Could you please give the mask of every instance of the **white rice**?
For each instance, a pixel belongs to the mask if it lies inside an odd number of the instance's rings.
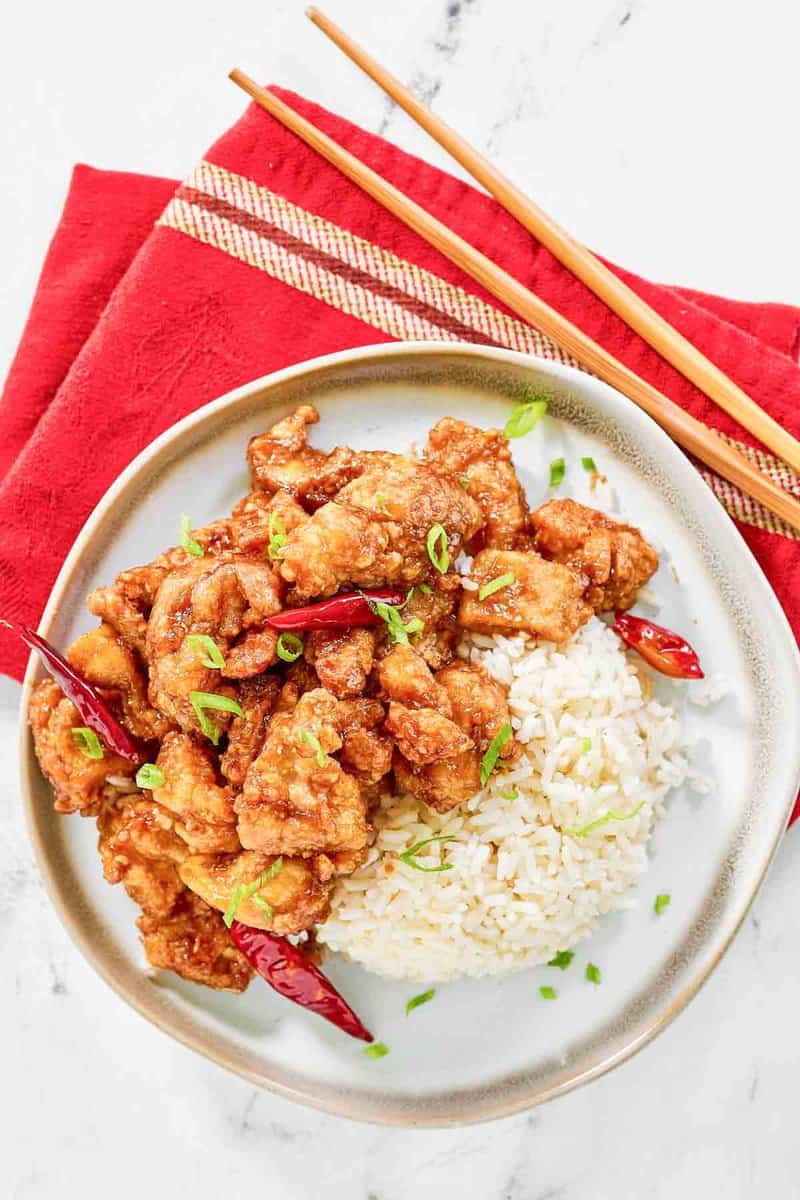
[[[329,920],[318,929],[318,941],[383,975],[436,981],[463,975],[496,974],[540,963],[587,935],[602,914],[632,905],[630,889],[647,866],[646,843],[668,792],[690,776],[686,747],[674,710],[652,698],[614,634],[595,617],[564,647],[513,637],[472,635],[461,647],[461,656],[481,663],[496,678],[509,685],[512,722],[525,751],[513,768],[496,770],[485,789],[468,802],[441,816],[409,796],[387,798],[373,817],[377,837],[364,867],[338,883]],[[424,865],[450,864],[452,869],[426,874],[402,862],[398,856],[418,841],[442,834],[454,835],[452,841],[433,843],[418,854]],[[608,812],[632,813],[636,815],[607,822],[580,836],[564,831],[582,829]]]

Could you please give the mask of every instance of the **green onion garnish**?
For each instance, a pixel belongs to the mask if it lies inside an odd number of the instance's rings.
[[[427,535],[426,543],[428,555],[431,562],[438,572],[442,574],[446,573],[450,564],[447,533],[442,525],[438,523],[431,527]]]
[[[409,866],[424,872],[435,873],[452,869],[453,864],[449,863],[430,866],[425,866],[413,860],[422,848],[432,843],[454,840],[455,835],[438,835],[433,837],[421,840],[399,855],[400,859]]]
[[[485,786],[496,765],[497,761],[504,746],[513,736],[512,726],[507,722],[500,729],[491,742],[481,761],[480,774],[481,786]]]
[[[588,737],[583,737],[581,744],[581,751],[580,751],[582,755],[589,753],[592,748],[592,739]]]
[[[435,989],[431,988],[426,992],[419,994],[408,1001],[406,1005],[406,1017],[416,1008],[427,1003],[435,997]]]
[[[280,551],[287,541],[287,534],[283,520],[278,512],[274,511],[270,514],[268,530],[269,534],[268,555],[274,561],[278,559],[280,555]]]
[[[459,484],[463,490],[468,491],[470,486],[470,482],[467,476],[463,476],[459,478]]]
[[[629,819],[637,815],[643,806],[644,800],[631,811],[627,813],[622,813],[615,810],[610,810],[600,817],[583,827],[576,829],[565,829],[563,832],[567,835],[573,837],[578,837],[583,836],[593,830],[611,821],[621,821]]]
[[[565,458],[560,458],[552,461],[550,465],[550,473],[549,486],[552,488],[558,487],[562,482],[565,476],[566,468]]]
[[[215,746],[218,744],[221,733],[220,727],[212,720],[206,716],[204,710],[208,709],[233,713],[241,717],[245,716],[241,707],[235,700],[227,696],[199,691],[191,691],[188,695],[202,731],[212,742]]]
[[[482,601],[491,595],[515,582],[515,576],[511,571],[492,580],[481,587],[478,594],[479,601]]]
[[[193,556],[202,556],[203,552],[203,547],[191,536],[192,528],[190,517],[184,514],[180,519],[180,545],[187,553]]]
[[[104,748],[96,732],[88,727],[72,727],[71,733],[82,754],[91,760],[101,760],[104,756]]]
[[[375,502],[378,509],[384,514],[388,515],[388,509],[385,500],[381,492],[377,492],[375,495]]]
[[[515,786],[510,789],[500,793],[501,798],[511,801],[516,800],[519,796],[519,791]]]
[[[313,731],[307,730],[301,730],[299,734],[300,740],[305,742],[310,745],[315,752],[318,766],[323,767],[326,765],[327,757],[321,746],[319,739]]]
[[[418,617],[414,617],[406,625],[400,615],[400,610],[408,600],[408,596],[402,606],[393,606],[381,601],[369,601],[369,605],[376,614],[386,623],[388,636],[391,643],[401,643],[405,645],[409,644],[408,635],[422,631],[425,623]]]
[[[389,1054],[389,1048],[383,1043],[373,1043],[365,1047],[363,1052],[365,1056],[371,1059],[379,1059],[384,1057]]]
[[[165,777],[163,772],[156,764],[150,763],[145,763],[139,769],[136,774],[135,779],[136,785],[142,789],[151,790],[162,787],[165,781]]]
[[[591,456],[581,457],[581,464],[584,470],[588,472],[595,473],[597,470],[595,462]]]
[[[597,985],[601,984],[601,971],[594,963],[588,963],[585,969],[585,979],[590,982]]]
[[[303,654],[304,644],[302,639],[296,635],[288,632],[280,633],[276,646],[276,652],[279,659],[285,662],[290,663],[294,662]]]
[[[557,992],[553,987],[545,985],[540,987],[539,990],[541,997],[546,1000],[554,1000],[557,996]]]
[[[661,915],[669,905],[671,900],[670,894],[660,894],[655,898],[654,907],[654,911],[656,915]]]
[[[547,964],[547,966],[559,968],[563,971],[568,968],[574,957],[574,951],[570,950],[563,950],[558,952]]]
[[[225,665],[223,656],[216,643],[210,636],[201,634],[190,634],[185,637],[186,642],[195,653],[205,667],[216,669],[222,669]]]
[[[223,916],[223,920],[226,926],[230,928],[235,917],[236,911],[242,902],[252,897],[257,906],[267,913],[268,918],[272,917],[273,911],[271,906],[261,898],[254,895],[283,868],[283,857],[278,857],[273,862],[270,867],[251,883],[246,885],[240,885],[235,889],[230,903]]]
[[[418,588],[424,595],[429,596],[432,594],[432,590],[430,586],[426,583],[421,583],[415,586],[419,587]]]
[[[506,422],[504,429],[504,435],[508,440],[524,436],[534,428],[547,411],[548,405],[546,400],[540,399],[516,405]]]

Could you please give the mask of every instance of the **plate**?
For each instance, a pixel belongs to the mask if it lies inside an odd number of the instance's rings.
[[[92,965],[120,996],[163,1031],[255,1084],[333,1113],[386,1124],[439,1125],[495,1118],[532,1106],[609,1070],[654,1037],[680,1011],[718,962],[751,903],[784,829],[800,779],[800,668],[794,639],[772,591],[731,521],[680,450],[631,402],[594,378],[558,364],[482,347],[411,343],[358,349],[316,360],[254,382],[212,403],[169,430],[136,459],[101,501],[76,542],[54,587],[40,630],[60,647],[95,624],[83,606],[87,591],[175,542],[181,512],[199,526],[225,513],[247,489],[246,441],[302,401],[317,404],[322,418],[311,439],[318,445],[400,450],[424,441],[430,425],[447,413],[484,426],[502,426],[510,408],[533,387],[549,396],[549,413],[533,434],[512,444],[532,507],[547,495],[548,462],[563,455],[570,467],[559,494],[589,499],[580,456],[592,455],[624,510],[659,546],[662,564],[651,585],[661,598],[657,618],[688,635],[710,675],[724,674],[731,691],[711,708],[686,704],[686,721],[697,740],[692,763],[713,777],[713,790],[703,798],[679,790],[654,835],[650,866],[634,895],[638,907],[604,919],[569,971],[558,975],[558,1003],[542,1004],[537,989],[554,974],[544,966],[501,978],[459,981],[439,986],[435,1000],[405,1017],[405,1002],[425,985],[385,981],[341,960],[331,959],[325,968],[390,1053],[381,1060],[366,1059],[359,1044],[255,982],[243,997],[214,992],[144,968],[130,899],[102,881],[93,822],[55,815],[49,787],[38,771],[28,730],[21,730],[21,766],[31,834],[47,888],[66,927]],[[602,966],[602,986],[586,986],[579,963],[586,959]],[[658,892],[671,892],[669,913],[655,921],[651,903]],[[43,669],[33,660],[27,672],[23,703]]]

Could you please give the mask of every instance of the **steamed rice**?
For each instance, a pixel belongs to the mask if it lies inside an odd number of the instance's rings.
[[[563,648],[518,637],[471,635],[459,651],[508,686],[512,723],[524,754],[512,768],[497,770],[484,790],[448,814],[437,814],[411,796],[387,797],[373,817],[377,837],[364,867],[338,883],[329,920],[318,929],[318,941],[383,975],[436,981],[457,976],[496,974],[544,962],[588,934],[601,915],[631,905],[630,889],[647,866],[646,843],[668,792],[690,776],[686,747],[674,709],[650,697],[649,683],[628,658],[617,637],[595,617]],[[455,838],[422,849],[417,860],[428,866],[449,862],[453,869],[426,874],[407,865],[397,856],[419,841],[445,833]],[[564,832],[583,829],[611,810],[634,816],[601,824],[580,837]]]

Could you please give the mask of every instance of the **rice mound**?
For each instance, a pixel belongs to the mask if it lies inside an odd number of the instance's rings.
[[[649,683],[628,658],[615,634],[594,617],[569,644],[560,647],[517,637],[472,635],[459,647],[461,656],[481,664],[497,679],[508,685],[512,722],[524,754],[511,770],[497,769],[481,792],[448,814],[438,814],[408,795],[387,797],[372,817],[377,836],[364,866],[337,884],[330,918],[317,929],[318,942],[387,977],[441,981],[452,977],[498,974],[542,963],[588,934],[602,914],[633,905],[629,890],[647,866],[646,844],[669,791],[690,777],[686,745],[674,710],[649,696]],[[419,841],[444,834],[453,835],[453,841],[433,843],[419,852],[418,861],[428,867],[449,862],[453,869],[421,873],[397,857]],[[575,837],[610,810],[635,816],[611,820]]]

